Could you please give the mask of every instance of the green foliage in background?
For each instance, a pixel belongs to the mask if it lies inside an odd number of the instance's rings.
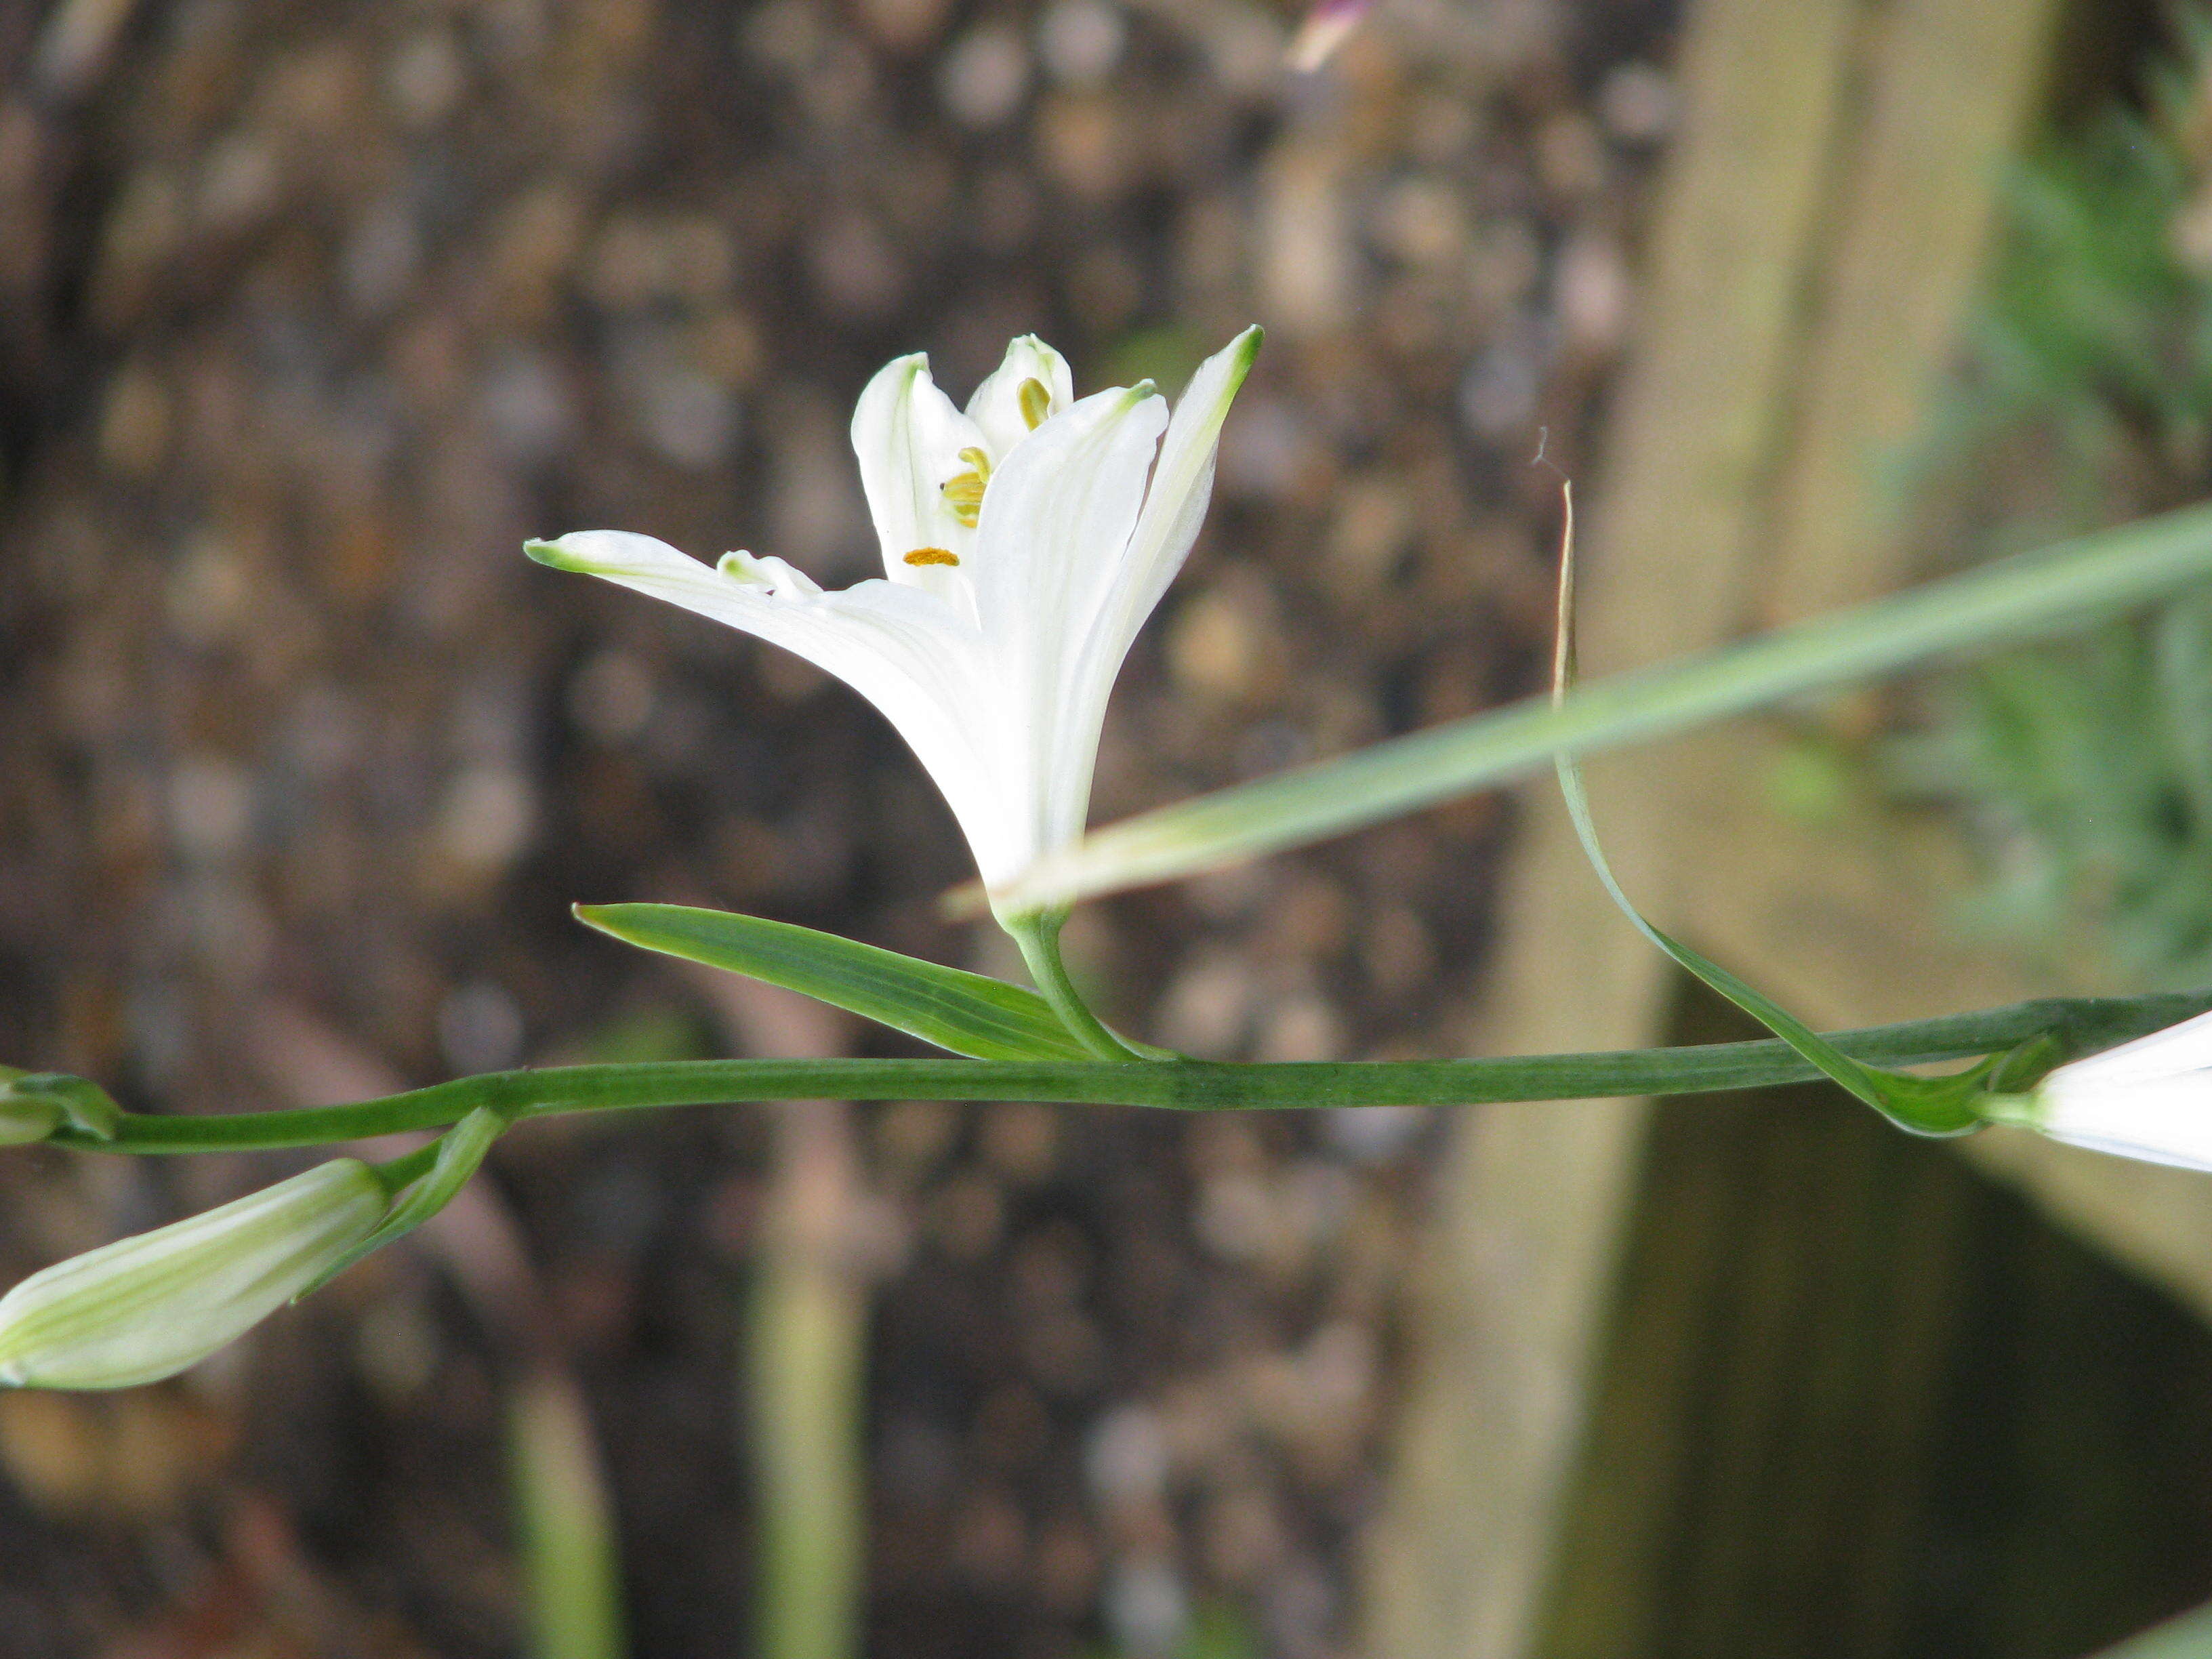
[[[1266,1650],[1257,1628],[1243,1613],[1228,1603],[1212,1602],[1199,1608],[1181,1638],[1168,1651],[1168,1659],[1258,1659]],[[1140,1656],[1116,1645],[1090,1650],[1090,1659],[1140,1659]]]
[[[2144,108],[2112,108],[2047,142],[2011,181],[2002,248],[1972,337],[1966,368],[1942,404],[1917,467],[1923,500],[1962,520],[1965,543],[1990,555],[2203,497],[2212,474],[2212,14],[2192,9],[2174,17],[2178,47],[2149,70]],[[1910,790],[1959,805],[1974,828],[1989,872],[1973,920],[2053,954],[2084,958],[2140,985],[2178,986],[2212,971],[2212,607],[2200,598],[2069,642],[1993,659],[1936,687],[1927,726],[1893,748],[1893,776]]]

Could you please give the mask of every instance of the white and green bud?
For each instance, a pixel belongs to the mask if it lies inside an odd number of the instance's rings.
[[[0,1298],[0,1385],[73,1389],[117,1389],[154,1382],[181,1371],[231,1342],[303,1290],[379,1225],[389,1206],[386,1188],[376,1173],[358,1160],[341,1158],[216,1209],[68,1259],[33,1275]]]
[[[9,1089],[6,1079],[0,1078],[0,1147],[34,1144],[47,1139],[64,1121],[62,1103],[50,1097],[35,1094],[18,1094]]]
[[[84,1079],[56,1073],[31,1073],[12,1066],[0,1066],[0,1146],[24,1145],[47,1139],[58,1128],[71,1127],[100,1140],[112,1139],[120,1110],[103,1090]]]
[[[2212,1172],[2212,1013],[2205,1013],[2124,1044],[2056,1068],[2031,1091],[1987,1114],[1994,1120],[2033,1129],[2051,1138],[2085,1148],[2151,1162]]]

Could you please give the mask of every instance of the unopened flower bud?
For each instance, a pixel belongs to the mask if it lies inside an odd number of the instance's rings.
[[[47,1139],[64,1120],[61,1103],[50,1097],[34,1094],[18,1094],[9,1089],[6,1079],[0,1079],[0,1147],[33,1144]]]
[[[25,1132],[11,1136],[0,1127],[0,1144],[20,1144],[46,1138],[56,1129],[65,1127],[101,1141],[112,1139],[121,1112],[106,1091],[87,1079],[61,1073],[27,1073],[14,1067],[0,1067],[0,1121],[21,1124]],[[50,1117],[44,1130],[36,1134],[27,1133],[28,1126]]]
[[[364,1163],[342,1158],[205,1213],[104,1246],[38,1272],[0,1298],[0,1384],[58,1389],[112,1389],[150,1382],[177,1373],[231,1342],[318,1279],[322,1271],[376,1227],[388,1207],[385,1186]]]
[[[1991,1115],[2078,1146],[2152,1162],[2212,1171],[2212,1013],[2206,1013],[2111,1049],[2057,1067],[2026,1097],[2019,1110]]]

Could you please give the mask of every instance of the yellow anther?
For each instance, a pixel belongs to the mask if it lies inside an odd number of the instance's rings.
[[[916,567],[936,565],[957,567],[960,562],[958,556],[948,549],[933,546],[915,549],[905,554],[902,559],[906,565]]]
[[[1051,396],[1049,390],[1036,378],[1024,379],[1018,388],[1017,396],[1021,413],[1028,427],[1033,430],[1042,424],[1050,411]]]
[[[988,453],[977,447],[969,447],[959,452],[959,458],[969,464],[970,471],[957,474],[941,486],[941,492],[955,518],[966,527],[974,528],[979,520],[980,507],[991,471],[991,462]]]

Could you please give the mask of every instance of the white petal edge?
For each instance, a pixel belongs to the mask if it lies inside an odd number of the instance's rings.
[[[1012,806],[1000,757],[988,736],[998,727],[997,690],[988,678],[981,642],[974,628],[940,598],[918,587],[870,579],[842,591],[823,591],[780,560],[730,554],[720,568],[710,567],[654,538],[630,532],[593,530],[526,545],[531,558],[554,568],[592,574],[733,627],[804,657],[862,695],[891,723],[937,783],[964,832],[980,870],[1017,870],[1036,854],[1025,816]]]
[[[1103,710],[1105,686],[1087,696],[1076,684],[1085,644],[1123,580],[1127,546],[1140,516],[1146,477],[1169,418],[1164,402],[1147,386],[1095,393],[1046,422],[1008,457],[986,498],[970,571],[981,635],[1010,709],[1027,710],[1027,718],[1006,733],[1011,799],[1028,803],[1033,840],[1042,851],[1071,842],[1083,830],[1098,734],[1093,708]]]
[[[2135,1079],[2154,1078],[2177,1073],[2212,1069],[2212,1012],[2209,1012],[2060,1067],[2046,1081],[2046,1085],[2111,1087]]]
[[[1062,356],[1033,333],[1011,340],[1002,363],[977,388],[967,407],[967,416],[981,431],[994,463],[1001,463],[1032,430],[1020,402],[1020,387],[1024,381],[1036,379],[1048,392],[1047,418],[1069,408],[1074,401],[1072,371]]]
[[[1194,543],[1210,500],[1220,434],[1230,410],[1264,341],[1264,331],[1255,325],[1201,364],[1176,402],[1127,556],[1129,575],[1123,609],[1112,619],[1108,639],[1122,635],[1121,653],[1177,574]]]
[[[1114,683],[1138,635],[1189,556],[1209,504],[1220,432],[1264,337],[1255,325],[1201,364],[1177,404],[1164,434],[1142,509],[1117,569],[1116,577],[1080,642],[1071,642],[1073,660],[1066,684],[1070,726],[1089,730],[1094,750]]]
[[[2047,1080],[2037,1127],[2051,1138],[2082,1148],[2212,1173],[2212,1074],[2191,1070],[2128,1083],[2117,1091],[2102,1085],[2049,1088],[2057,1077]]]
[[[887,578],[902,584],[922,582],[921,570],[936,568],[906,565],[904,556],[918,549],[939,548],[963,556],[975,533],[950,510],[941,491],[945,483],[968,467],[959,453],[964,448],[986,447],[980,429],[934,385],[926,354],[914,354],[892,361],[869,380],[856,406],[850,433]]]

